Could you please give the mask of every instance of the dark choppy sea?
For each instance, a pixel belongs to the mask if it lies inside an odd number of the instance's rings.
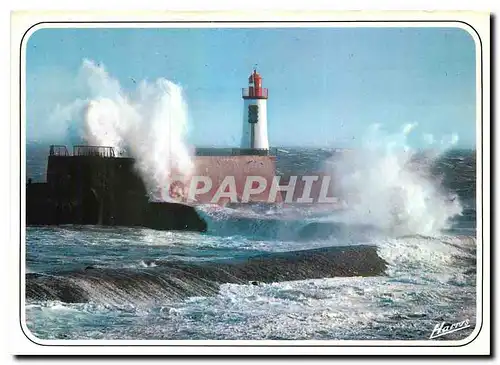
[[[26,299],[26,325],[35,337],[42,339],[233,339],[396,340],[427,340],[435,325],[442,322],[453,323],[469,319],[472,327],[439,338],[443,340],[462,339],[470,335],[476,324],[476,166],[475,151],[460,150],[448,152],[432,160],[421,159],[435,179],[405,173],[398,162],[382,156],[374,179],[368,168],[363,185],[357,186],[362,198],[352,210],[315,213],[313,208],[290,212],[285,208],[271,212],[225,209],[215,211],[198,208],[210,225],[207,233],[153,231],[149,229],[89,226],[29,227],[26,232],[26,275],[57,277],[60,272],[73,272],[92,267],[104,275],[79,277],[64,293],[74,301]],[[387,263],[385,270],[376,276],[335,277],[334,268],[330,277],[300,279],[301,271],[298,280],[254,283],[239,281],[214,286],[202,271],[166,277],[162,269],[171,263],[188,265],[204,262],[241,262],[255,256],[319,248],[356,245],[373,247],[378,257]],[[320,168],[330,157],[331,151],[324,149],[282,149],[277,163],[281,172]],[[27,152],[27,177],[43,182],[47,152],[45,147],[29,144]],[[396,188],[400,191],[398,229],[393,229],[390,217],[379,206],[384,203],[384,191]],[[261,267],[271,275],[283,275],[296,269],[284,260]],[[330,263],[317,261],[318,269],[327,270]],[[308,263],[303,272],[315,272],[314,263]],[[253,270],[257,279],[262,276],[257,265]]]

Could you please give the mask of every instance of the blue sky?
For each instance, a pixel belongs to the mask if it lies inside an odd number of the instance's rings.
[[[258,65],[265,87],[269,88],[268,113],[270,144],[277,146],[316,146],[355,147],[369,125],[379,122],[388,133],[398,132],[405,123],[419,123],[409,142],[416,147],[424,144],[422,134],[432,134],[438,140],[453,133],[459,135],[459,147],[475,147],[475,46],[472,37],[464,30],[457,28],[324,28],[164,29],[40,29],[31,36],[27,45],[27,117],[28,139],[38,139],[45,132],[44,123],[56,105],[71,101],[79,92],[70,86],[85,58],[104,64],[108,72],[119,81],[124,89],[133,89],[133,80],[166,78],[180,84],[184,89],[189,111],[189,141],[197,145],[238,146],[240,138],[243,108],[241,93],[254,64]]]

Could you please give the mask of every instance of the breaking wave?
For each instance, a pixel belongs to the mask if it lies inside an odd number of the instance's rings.
[[[337,194],[347,202],[348,208],[341,219],[345,221],[368,224],[381,228],[391,235],[405,235],[410,234],[435,235],[450,227],[451,219],[461,214],[463,208],[457,195],[444,189],[438,176],[433,173],[432,168],[435,162],[450,148],[457,142],[457,138],[452,138],[448,143],[444,142],[425,151],[418,151],[409,147],[407,137],[417,125],[411,124],[403,127],[401,134],[389,135],[382,133],[379,125],[372,126],[364,138],[362,148],[343,153],[328,162],[326,169],[332,172]]]
[[[136,167],[141,176],[152,200],[161,200],[169,194],[161,194],[161,190],[168,185],[169,176],[174,176],[188,178],[192,172],[193,166],[186,140],[188,124],[187,106],[180,86],[164,78],[160,78],[153,82],[139,81],[135,90],[127,91],[120,85],[119,81],[111,76],[104,67],[90,60],[84,60],[76,81],[81,83],[80,96],[69,104],[55,107],[51,119],[67,125],[68,139],[84,140],[89,145],[114,147],[116,153],[129,155],[136,159]]]

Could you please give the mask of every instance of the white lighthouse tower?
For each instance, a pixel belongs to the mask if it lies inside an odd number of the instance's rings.
[[[269,149],[269,145],[267,129],[267,109],[268,89],[262,87],[262,78],[255,68],[249,78],[249,84],[248,88],[244,88],[242,92],[242,96],[244,100],[243,123],[243,129],[241,145],[241,149],[255,149],[264,152]]]

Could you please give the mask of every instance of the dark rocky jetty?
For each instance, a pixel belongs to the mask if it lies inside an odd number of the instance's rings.
[[[137,300],[176,299],[192,296],[205,296],[217,294],[220,284],[229,283],[259,285],[265,283],[321,278],[383,275],[386,268],[386,262],[378,256],[376,247],[359,245],[355,246],[334,247],[278,253],[267,253],[243,259],[227,261],[216,260],[203,262],[156,261],[154,267],[135,269],[95,268],[90,266],[76,271],[56,272],[48,274],[26,274],[26,297],[30,300],[57,300],[68,302],[106,301],[106,298],[121,302],[133,302]]]

